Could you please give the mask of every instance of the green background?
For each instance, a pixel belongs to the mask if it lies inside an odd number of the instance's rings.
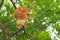
[[[30,22],[31,20],[30,24],[26,24],[24,25],[27,33],[28,34],[32,37],[28,38],[22,33],[24,32],[20,31],[19,33],[16,33],[19,35],[13,35],[15,36],[11,37],[11,40],[30,40],[28,39],[37,40],[60,40],[60,0],[18,0],[15,2],[17,9],[18,7],[19,6],[26,7],[29,11],[30,14],[29,17]],[[4,2],[1,8],[0,9],[0,24],[4,24],[10,22],[14,20],[14,15],[13,17],[14,11],[15,10],[13,5],[12,4],[10,0],[4,0]],[[17,30],[18,30],[16,26],[16,22],[15,21],[12,23],[10,23],[6,25],[5,26],[9,32],[13,32],[12,33],[16,31]],[[4,32],[0,32],[0,38],[3,40],[4,40]],[[32,8],[30,11],[29,8],[32,7]],[[0,4],[2,1],[3,0],[0,0]],[[1,27],[0,30],[2,30]],[[24,35],[20,35],[21,34],[22,34]],[[7,38],[9,37],[8,35]],[[15,1],[16,0],[14,0],[14,1]],[[53,35],[53,36],[52,37],[52,35]]]

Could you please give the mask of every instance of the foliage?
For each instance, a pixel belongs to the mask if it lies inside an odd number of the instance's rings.
[[[17,7],[20,6],[25,7],[29,10],[30,16],[29,14],[29,19],[31,22],[31,23],[27,25],[27,24],[24,25],[27,33],[31,36],[30,38],[26,37],[21,30],[18,34],[17,32],[18,35],[13,35],[15,36],[11,37],[11,40],[27,40],[31,38],[34,40],[52,40],[50,34],[51,33],[46,32],[47,27],[52,24],[53,29],[57,29],[55,30],[59,33],[57,34],[60,39],[59,34],[60,36],[60,0],[17,0],[15,3]],[[13,14],[14,14],[14,10],[15,10],[13,5],[12,4],[10,0],[4,0],[3,6],[1,7],[0,12],[0,24],[6,24],[4,23],[8,23],[7,25],[4,26],[8,28],[7,29],[8,31],[13,33],[14,32],[17,30],[18,30],[16,26],[16,24],[14,21],[13,23],[9,23],[7,22],[10,22],[14,20],[15,20]],[[2,32],[0,32],[0,38],[2,38],[2,40],[4,40],[4,33]],[[30,11],[29,8],[32,7],[32,8]],[[19,35],[22,34],[24,35]],[[1,0],[0,2],[1,4]],[[0,29],[1,29],[1,28],[0,27]]]

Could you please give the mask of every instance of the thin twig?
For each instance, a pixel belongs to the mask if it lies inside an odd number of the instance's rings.
[[[5,27],[3,24],[2,28],[4,35],[4,40],[6,40],[6,33],[5,30],[6,32]]]
[[[23,25],[23,29],[25,36],[29,39],[31,39],[32,36],[28,34],[27,33],[25,27]]]
[[[15,9],[17,8],[14,2],[12,1],[14,0],[10,0],[12,3]]]
[[[0,10],[4,2],[4,0],[2,0],[1,4],[0,5]]]

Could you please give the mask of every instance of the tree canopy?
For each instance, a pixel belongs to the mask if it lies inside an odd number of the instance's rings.
[[[0,0],[0,39],[3,40],[60,40],[60,0]],[[14,14],[15,9],[19,7],[19,6],[26,7],[24,8],[28,9],[29,13],[29,17],[28,20],[31,21],[29,24],[25,24],[23,29],[19,30],[18,29],[16,26],[16,22],[13,14]]]

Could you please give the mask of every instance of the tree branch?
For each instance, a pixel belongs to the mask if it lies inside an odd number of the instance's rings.
[[[23,28],[19,29],[10,35],[8,36],[12,37],[18,33],[18,32],[22,30],[22,29]]]

